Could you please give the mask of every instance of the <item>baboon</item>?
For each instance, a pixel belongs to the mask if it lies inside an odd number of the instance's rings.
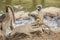
[[[12,30],[11,35],[14,35],[16,32],[23,33],[30,35],[29,31],[30,32],[32,32],[37,30],[41,30],[41,32],[43,27],[41,27],[41,25],[50,26],[48,25],[43,23],[43,19],[42,21],[40,17],[41,17],[43,16],[32,15],[28,14],[31,16],[35,18],[36,22],[35,22],[37,26],[38,27],[40,28],[31,29],[33,28],[32,25],[33,24],[28,24],[21,26],[18,27]],[[23,30],[23,28],[24,28],[24,29]]]
[[[41,23],[42,25],[48,26],[49,29],[52,31],[56,33],[58,33],[59,31],[58,27],[55,31],[54,30],[50,29],[52,27],[48,23],[45,22],[44,24],[44,21],[42,20],[47,19],[47,20],[54,20],[57,21],[57,24],[60,25],[58,24],[59,22],[58,22],[59,20],[56,20],[59,19],[59,15],[60,15],[60,8],[56,8],[56,7],[40,8],[40,11],[38,12],[38,16],[34,15],[34,14],[32,14],[30,16],[33,16],[34,18],[36,18],[36,21],[37,21],[36,23],[38,22]],[[39,19],[37,20],[37,19]],[[38,20],[40,20],[38,21]],[[38,9],[37,9],[38,10]],[[39,22],[40,21],[40,22]],[[57,29],[58,29],[58,30]],[[56,32],[57,31],[57,32]]]
[[[12,31],[10,35],[11,36],[15,34],[16,32],[20,33],[24,33],[28,35],[30,35],[30,31],[31,33],[33,31],[32,24],[27,24],[25,25],[24,25],[17,27],[14,29]]]
[[[59,22],[57,21],[59,21],[60,9],[60,8],[53,7],[50,7],[42,9],[41,10],[39,13],[39,17],[41,18],[42,21],[43,19],[42,23],[43,21],[43,24],[47,25],[46,24],[50,27],[48,28],[55,33],[58,33],[60,31],[59,28],[53,29],[52,27],[51,29],[50,23],[49,25],[46,21],[45,23],[44,20],[45,19],[46,20],[53,21],[57,22],[57,26],[55,27],[59,27],[58,24],[59,26]],[[40,16],[40,15],[41,15],[42,16]]]
[[[29,35],[29,37],[32,37],[32,34],[29,32],[39,31],[37,30],[41,31],[42,34],[42,28],[33,28],[34,25],[30,24],[25,24],[27,25],[23,25],[15,28],[15,30],[14,28],[10,34],[10,36],[14,35],[16,33],[23,33]]]
[[[40,25],[42,25],[42,21],[40,17],[39,18],[39,13],[42,8],[42,5],[37,5],[36,7],[37,11],[34,13],[29,14],[29,16],[31,16],[35,18],[35,26],[36,24],[39,28]],[[34,12],[34,11],[33,10],[33,12]],[[41,16],[41,15],[40,14],[40,16]]]
[[[12,7],[8,5],[7,7],[6,5],[6,14],[5,12],[6,17],[3,19],[2,24],[2,29],[5,35],[6,31],[6,30],[8,27],[12,27],[14,22],[15,22],[15,18],[14,13]]]

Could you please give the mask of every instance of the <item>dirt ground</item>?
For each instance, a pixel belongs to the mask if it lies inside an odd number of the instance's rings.
[[[51,32],[50,34],[45,33],[41,34],[40,32],[34,32],[36,33],[32,33],[32,37],[31,37],[28,35],[22,33],[20,34],[21,33],[16,33],[16,34],[12,36],[7,38],[6,40],[60,40],[60,33],[54,34],[56,33]]]

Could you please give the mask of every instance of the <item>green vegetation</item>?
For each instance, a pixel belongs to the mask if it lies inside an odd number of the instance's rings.
[[[0,10],[4,10],[5,6],[8,5],[21,5],[25,8],[22,10],[31,11],[35,10],[35,6],[39,4],[42,4],[43,7],[50,7],[48,6],[60,7],[60,0],[0,0]]]

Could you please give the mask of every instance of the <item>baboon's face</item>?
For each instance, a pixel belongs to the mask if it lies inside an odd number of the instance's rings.
[[[12,7],[8,5],[7,7],[6,5],[6,16],[11,17],[9,18],[13,18],[14,12],[13,13],[13,8]]]
[[[36,8],[39,12],[42,8],[42,5],[37,5]]]
[[[40,5],[39,7],[38,5],[37,10],[40,11],[41,9]]]
[[[12,11],[12,8],[10,6],[6,6],[6,13],[10,13],[11,15]]]

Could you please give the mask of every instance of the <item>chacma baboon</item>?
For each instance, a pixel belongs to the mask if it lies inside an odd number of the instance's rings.
[[[15,21],[14,13],[12,7],[8,5],[7,7],[6,5],[6,14],[5,12],[6,17],[3,19],[2,24],[2,29],[5,35],[6,31],[7,28],[12,26]]]

